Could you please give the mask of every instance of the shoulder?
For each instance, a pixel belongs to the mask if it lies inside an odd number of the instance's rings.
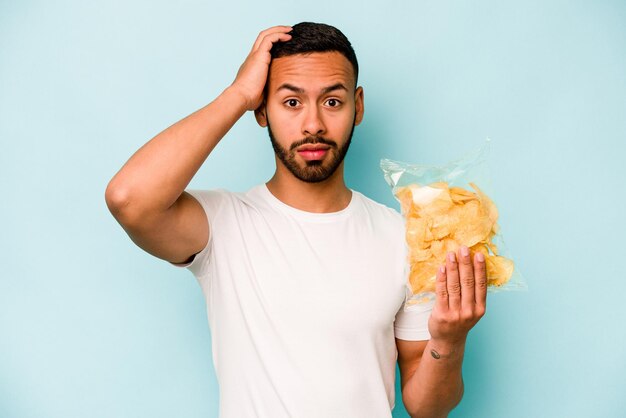
[[[361,201],[369,216],[380,220],[395,224],[399,227],[404,227],[404,220],[401,214],[395,209],[372,199],[360,192],[353,190],[353,191]]]
[[[186,191],[197,199],[211,199],[226,198],[232,194],[232,192],[228,190],[219,188],[221,189],[187,189]]]
[[[396,219],[402,219],[402,215],[395,209],[388,206],[382,203],[376,201],[370,198],[364,194],[358,191],[352,190],[361,200],[367,209],[377,213],[381,215]]]
[[[233,192],[225,189],[188,189],[184,190],[191,195],[203,205],[213,205],[218,204],[226,200],[232,199]]]
[[[204,209],[209,213],[215,214],[225,208],[245,210],[255,210],[262,206],[264,201],[262,194],[260,190],[260,186],[256,186],[244,192],[236,192],[222,188],[210,189],[190,189],[186,191],[200,202]]]
[[[230,191],[222,188],[216,189],[187,189],[186,192],[195,198],[200,204],[208,216],[210,220],[218,216],[218,214],[231,211],[227,210],[237,206],[241,206],[241,200],[239,197],[240,193]]]
[[[216,188],[214,189],[187,189],[186,191],[198,200],[211,201],[230,201],[234,203],[245,203],[249,201],[252,193],[256,188],[254,188],[246,192],[236,192],[222,188]]]

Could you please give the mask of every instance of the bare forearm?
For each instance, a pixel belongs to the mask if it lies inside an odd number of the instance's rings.
[[[443,343],[432,340],[427,344],[418,367],[415,372],[409,379],[404,387],[402,396],[405,407],[412,418],[432,418],[447,417],[448,413],[460,402],[463,394],[462,365],[465,345],[465,340],[455,344]]]
[[[245,102],[235,89],[228,87],[214,101],[164,130],[139,149],[124,165],[109,183],[107,190],[107,200],[117,205],[119,210],[138,213],[148,210],[165,210],[171,206],[182,193],[208,156],[223,137],[245,112]]]

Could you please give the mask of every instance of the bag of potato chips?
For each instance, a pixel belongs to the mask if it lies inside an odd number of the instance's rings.
[[[443,166],[419,165],[385,159],[381,160],[380,165],[386,181],[392,188],[392,192],[401,205],[401,211],[405,221],[408,258],[406,268],[408,276],[405,309],[410,310],[411,306],[434,301],[435,280],[438,267],[445,263],[446,254],[450,251],[456,252],[460,245],[469,246],[472,257],[477,252],[482,252],[486,258],[488,292],[527,289],[525,281],[507,252],[498,225],[498,209],[490,197],[490,187],[486,161],[490,143],[489,139],[482,147],[460,159]]]

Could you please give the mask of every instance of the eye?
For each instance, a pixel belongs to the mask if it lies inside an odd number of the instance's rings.
[[[292,108],[297,106],[298,102],[298,100],[294,99],[289,99],[284,103],[288,106],[286,107],[292,107]]]
[[[337,107],[339,106],[341,102],[339,100],[332,98],[327,100],[327,104],[331,107]]]

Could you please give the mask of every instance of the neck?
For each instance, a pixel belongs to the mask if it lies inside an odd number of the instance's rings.
[[[273,176],[266,184],[269,190],[273,195],[284,203],[299,210],[315,213],[327,213],[336,212],[345,209],[350,203],[352,196],[351,190],[346,187],[343,176],[343,161],[333,175],[324,181],[316,183],[309,183],[302,181],[295,177],[287,170],[278,168]]]

